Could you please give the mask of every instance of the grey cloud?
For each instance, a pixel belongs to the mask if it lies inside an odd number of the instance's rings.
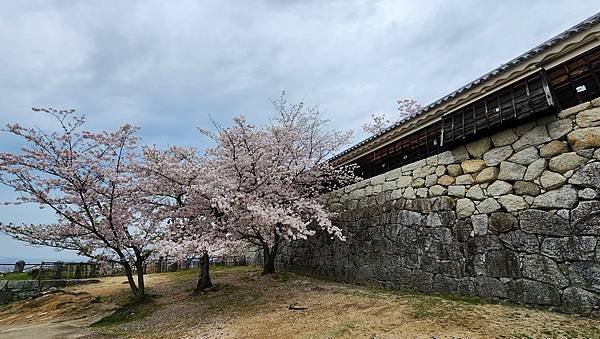
[[[365,136],[359,128],[375,112],[394,112],[398,98],[413,98],[426,104],[444,95],[600,10],[597,1],[526,1],[478,2],[366,0],[348,1],[110,1],[92,2],[70,1],[13,1],[0,4],[0,126],[12,121],[47,126],[48,120],[28,111],[31,106],[73,107],[87,114],[91,127],[109,129],[129,121],[140,126],[147,143],[204,146],[206,142],[193,127],[207,126],[209,113],[222,123],[227,123],[232,116],[243,113],[255,121],[264,121],[272,110],[269,99],[277,96],[280,90],[287,89],[292,96],[320,106],[329,115],[335,128],[356,130],[356,141]],[[18,214],[0,207],[2,218],[24,221],[28,213]],[[19,145],[0,134],[2,149],[14,149]],[[0,190],[3,199],[9,193]]]

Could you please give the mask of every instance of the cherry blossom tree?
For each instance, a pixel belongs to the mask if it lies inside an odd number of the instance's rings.
[[[51,210],[56,216],[56,222],[26,225],[9,223],[1,225],[1,230],[16,239],[32,244],[76,251],[81,255],[100,261],[114,263],[123,266],[130,288],[137,298],[145,297],[144,272],[144,263],[155,249],[154,243],[161,238],[162,226],[147,215],[149,211],[145,204],[140,187],[143,183],[135,173],[139,156],[137,128],[127,124],[112,132],[94,132],[83,130],[85,117],[75,115],[73,110],[43,109],[33,110],[46,113],[57,119],[59,131],[47,131],[36,128],[27,128],[17,124],[9,124],[3,131],[21,139],[24,145],[19,153],[5,152],[0,153],[0,183],[12,188],[20,196],[15,200],[6,204],[23,204],[32,203]]]
[[[143,156],[144,160],[139,167],[140,177],[147,183],[143,186],[146,199],[153,212],[153,217],[157,222],[166,223],[166,230],[162,239],[159,243],[159,253],[184,260],[195,257],[200,257],[199,275],[196,289],[201,290],[212,287],[209,272],[209,254],[218,255],[224,253],[236,243],[223,229],[218,227],[217,219],[220,215],[212,206],[210,197],[206,191],[209,187],[203,160],[194,148],[173,147],[163,150],[148,147],[144,148]]]
[[[410,99],[402,99],[397,101],[399,114],[396,118],[391,120],[384,114],[372,114],[372,122],[363,124],[362,127],[364,131],[373,135],[380,134],[393,124],[396,123],[401,122],[413,116],[419,112],[423,108],[420,104],[414,100]]]
[[[267,125],[259,127],[249,124],[243,116],[235,118],[232,126],[225,128],[217,127],[217,132],[202,131],[216,142],[216,146],[208,149],[207,173],[211,184],[212,206],[222,214],[221,223],[232,234],[262,249],[264,262],[263,274],[274,273],[276,256],[284,241],[293,241],[310,237],[319,229],[341,240],[346,240],[341,229],[331,223],[330,214],[321,198],[322,194],[355,181],[353,168],[332,168],[327,159],[349,141],[352,133],[327,130],[328,121],[323,118],[317,107],[306,107],[303,103],[289,104],[284,93],[274,103],[277,113]]]

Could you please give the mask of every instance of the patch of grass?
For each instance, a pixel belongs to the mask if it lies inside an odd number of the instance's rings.
[[[148,296],[142,300],[140,300],[130,297],[120,304],[118,309],[114,313],[103,318],[91,325],[93,327],[102,327],[122,324],[145,318],[153,313],[162,306],[155,302],[155,296]]]
[[[447,300],[455,302],[470,304],[477,305],[481,305],[490,303],[491,302],[485,299],[473,296],[463,295],[454,294],[448,293],[450,294],[440,294],[439,296],[444,299]]]
[[[439,305],[440,300],[435,300],[435,298],[422,298],[414,303],[413,306],[415,310],[413,316],[418,319],[421,318],[431,317],[436,315],[436,311]]]
[[[16,272],[12,272],[6,274],[2,276],[0,276],[0,280],[7,280],[11,281],[22,280],[29,280],[33,279],[32,273],[28,272],[24,272],[20,273]]]
[[[279,281],[284,283],[289,281],[291,278],[291,276],[289,272],[285,271],[280,271],[282,272],[279,272],[273,277]]]
[[[210,266],[210,275],[230,274],[234,274],[242,272],[247,272],[256,270],[256,266],[237,266],[233,267],[217,266]],[[157,274],[170,276],[171,279],[176,280],[187,280],[197,278],[199,273],[199,269],[195,268],[196,269],[181,270],[173,272],[167,272],[157,273]]]

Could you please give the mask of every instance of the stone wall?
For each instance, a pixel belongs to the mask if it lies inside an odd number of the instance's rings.
[[[0,280],[0,305],[6,304],[14,301],[21,300],[36,296],[43,292],[53,288],[63,288],[69,286],[96,283],[100,281],[97,279],[63,279],[59,280],[16,280],[14,281]]]
[[[372,283],[391,288],[411,288],[423,291],[466,294],[533,304],[558,306],[571,311],[600,314],[600,98],[596,100],[494,135],[441,154],[402,167],[347,187],[326,197],[331,210],[337,212],[335,223],[344,229],[347,241],[332,240],[322,234],[305,241],[297,241],[283,248],[277,264],[292,270],[360,283]]]

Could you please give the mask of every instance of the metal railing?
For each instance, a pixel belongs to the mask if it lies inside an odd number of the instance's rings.
[[[5,274],[16,273],[24,273],[29,275],[31,279],[41,280],[56,279],[80,279],[97,277],[99,272],[99,264],[91,262],[61,262],[63,261],[48,262],[44,262],[38,263],[30,263],[0,264],[0,271]]]
[[[12,264],[4,264],[0,263],[0,280],[2,280],[2,274],[6,275],[13,273],[24,273],[29,275],[29,279],[43,280],[52,279],[76,279],[91,278],[105,276],[116,276],[125,274],[123,267],[119,264],[113,263],[77,262],[63,262],[59,261],[49,262],[44,261],[40,263],[29,263],[19,262]],[[200,265],[200,260],[196,258],[185,260],[165,257],[146,261],[144,267],[145,274],[172,272],[183,270],[199,269]],[[253,260],[243,256],[223,256],[219,257],[211,257],[209,262],[212,267],[223,267],[246,266],[250,264],[254,264]],[[136,271],[135,266],[132,264],[134,271]]]

